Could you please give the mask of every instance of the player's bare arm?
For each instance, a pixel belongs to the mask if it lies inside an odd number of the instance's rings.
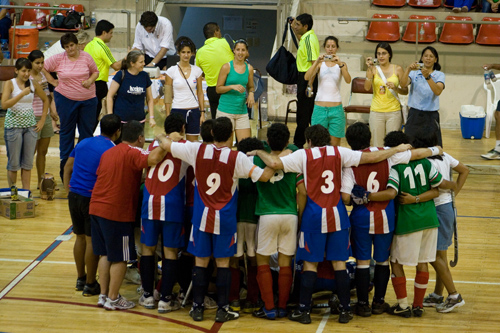
[[[395,154],[399,152],[402,152],[411,149],[411,145],[409,144],[401,144],[401,145],[388,149],[375,151],[373,152],[363,152],[361,156],[361,158],[359,164],[376,163],[386,159]]]
[[[265,164],[269,167],[274,170],[280,170],[284,169],[283,163],[279,157],[275,155],[272,155],[268,153],[263,150],[257,150],[246,153],[249,156],[259,156]]]
[[[398,200],[400,204],[412,204],[430,201],[439,196],[439,190],[436,188],[434,188],[421,194],[417,196],[414,196],[408,193],[403,192],[398,196]]]
[[[443,149],[439,146],[434,146],[436,147],[426,148],[422,148],[414,149],[410,150],[411,154],[411,156],[410,160],[416,160],[432,156],[438,155],[442,155],[443,153]]]

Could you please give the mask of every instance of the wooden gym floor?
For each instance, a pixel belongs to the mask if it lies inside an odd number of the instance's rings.
[[[161,316],[154,310],[147,310],[139,306],[131,310],[110,312],[96,307],[97,297],[83,297],[80,292],[74,292],[76,272],[73,262],[72,250],[75,238],[70,231],[71,224],[64,188],[59,191],[54,201],[37,200],[36,218],[12,220],[0,217],[0,332],[52,332],[56,331],[131,332],[255,332],[282,332],[288,330],[296,332],[350,331],[355,332],[421,332],[425,331],[444,332],[500,332],[500,270],[498,265],[500,256],[500,206],[497,201],[500,196],[499,177],[500,161],[484,161],[478,156],[494,147],[494,138],[473,141],[461,139],[460,130],[443,130],[445,151],[470,166],[472,171],[462,191],[457,197],[459,240],[459,261],[457,266],[451,269],[456,285],[466,302],[464,306],[449,314],[440,314],[428,307],[422,318],[403,319],[385,314],[368,318],[355,317],[348,325],[339,325],[337,315],[330,315],[327,309],[317,309],[312,314],[312,324],[304,325],[284,319],[269,321],[244,314],[238,320],[222,324],[214,323],[215,310],[205,310],[205,321],[194,323],[189,316],[187,308]],[[58,135],[52,141],[46,171],[58,175]],[[124,281],[121,291],[124,296],[134,301],[138,301],[137,286]],[[407,288],[410,301],[413,297],[413,285],[414,269],[405,267],[408,279]],[[395,302],[394,290],[389,282],[386,300],[391,304]],[[0,157],[0,165],[7,165],[4,145]],[[429,293],[434,286],[435,275],[431,268],[431,280],[428,287]],[[6,176],[4,171],[0,176],[1,187],[7,187]],[[32,189],[36,189],[36,177],[32,176]],[[449,259],[453,259],[453,245],[449,251]],[[262,130],[258,137],[266,136]],[[40,194],[33,190],[34,198]]]

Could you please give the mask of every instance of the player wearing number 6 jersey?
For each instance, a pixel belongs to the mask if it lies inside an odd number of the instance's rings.
[[[390,306],[384,300],[390,275],[389,262],[389,257],[395,223],[394,200],[385,200],[383,201],[371,201],[366,204],[355,205],[350,215],[351,229],[351,242],[354,256],[357,261],[355,280],[358,300],[355,310],[356,315],[367,317],[372,314],[380,314],[387,311]],[[424,148],[407,151],[396,154],[386,160],[372,164],[366,164],[355,167],[344,169],[342,177],[342,199],[345,204],[351,204],[351,191],[355,185],[361,186],[369,192],[373,193],[386,189],[390,170],[392,166],[400,163],[407,164],[411,160],[419,159],[431,156],[434,150],[436,156],[439,152],[439,148],[430,149]],[[346,134],[346,139],[353,150],[359,150],[364,152],[380,150],[384,148],[370,147],[371,133],[368,125],[358,122],[348,127]],[[372,306],[369,305],[368,298],[370,279],[370,260],[372,256],[372,244],[373,246],[373,257],[376,262],[374,278],[375,291]]]
[[[195,266],[193,270],[193,307],[190,314],[196,322],[203,320],[203,302],[208,284],[207,267],[212,254],[217,262],[217,276],[216,280],[218,300],[218,308],[215,319],[219,322],[223,322],[240,317],[238,313],[230,311],[228,299],[231,280],[231,274],[229,268],[229,258],[235,255],[237,222],[236,216],[237,204],[237,190],[238,178],[250,178],[254,181],[267,181],[273,174],[273,170],[268,168],[264,170],[254,165],[243,153],[231,150],[232,126],[231,121],[225,117],[217,118],[213,128],[214,144],[207,145],[199,143],[173,143],[168,138],[164,138],[162,144],[171,152],[173,157],[179,158],[193,166],[195,174],[195,184],[194,205],[192,222],[193,226],[191,233],[188,251],[195,256]]]
[[[169,152],[161,162],[148,168],[145,183],[142,206],[141,237],[142,248],[141,265],[141,277],[144,293],[139,300],[139,304],[149,309],[153,309],[155,305],[153,293],[156,264],[154,254],[160,233],[162,235],[164,256],[162,264],[161,298],[158,304],[158,313],[165,313],[179,309],[180,305],[178,301],[172,298],[172,289],[177,280],[178,262],[178,249],[184,246],[183,228],[184,214],[185,194],[185,187],[186,171],[189,165],[181,160],[173,157]],[[185,124],[184,118],[179,114],[174,113],[167,117],[164,124],[165,132],[168,136],[171,132],[178,132],[182,135],[184,134]],[[159,145],[155,140],[148,148],[150,152]]]
[[[396,153],[408,150],[411,145],[402,145],[396,148],[374,152],[359,152],[341,147],[328,146],[330,139],[329,131],[321,125],[315,125],[306,129],[305,138],[310,149],[301,149],[287,156],[280,158],[262,151],[257,152],[258,156],[270,167],[274,169],[282,169],[286,172],[303,173],[305,185],[307,192],[307,202],[303,213],[297,258],[304,260],[304,271],[301,278],[300,305],[299,309],[289,315],[289,319],[306,324],[311,322],[310,316],[311,300],[317,274],[317,268],[318,262],[323,262],[326,253],[326,259],[332,262],[338,285],[339,297],[341,304],[339,322],[347,324],[352,317],[349,304],[350,300],[350,282],[346,270],[345,262],[349,256],[349,221],[346,209],[340,198],[340,187],[343,167],[355,166],[366,163],[374,163],[384,160]]]

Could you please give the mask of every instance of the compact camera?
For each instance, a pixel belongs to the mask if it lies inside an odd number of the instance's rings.
[[[417,63],[418,67],[418,69],[420,69],[424,68],[424,64],[422,63]]]
[[[333,59],[333,55],[325,55],[324,57],[324,61],[332,61]]]
[[[377,58],[373,59],[373,65],[375,66],[379,65],[377,64],[379,63]]]

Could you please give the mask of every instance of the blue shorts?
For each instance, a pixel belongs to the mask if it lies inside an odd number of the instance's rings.
[[[233,257],[236,253],[236,247],[237,237],[236,233],[233,235],[218,235],[204,232],[194,227],[191,231],[190,239],[187,251],[197,257],[209,257],[212,255],[216,258],[222,258]]]
[[[177,113],[181,114],[184,118],[186,122],[186,129],[185,131],[186,135],[199,135],[200,133],[200,121],[201,113],[198,107],[193,109],[171,109],[171,113]]]
[[[373,245],[373,259],[377,262],[384,262],[389,259],[391,246],[393,237],[393,232],[385,234],[369,234],[369,229],[365,228],[356,228],[355,226],[351,226],[351,232],[352,254],[358,260],[370,260],[372,257],[372,243]]]
[[[299,239],[299,247],[297,251],[297,260],[302,260],[310,262],[322,262],[325,258],[329,261],[347,261],[349,258],[349,250],[350,246],[349,239],[349,229],[344,229],[339,231],[327,233],[318,233],[300,232]]]
[[[447,251],[448,247],[452,245],[452,239],[454,231],[454,216],[455,214],[453,208],[452,203],[448,203],[442,205],[436,206],[436,210],[438,218],[439,224],[438,232],[437,249],[439,251]]]
[[[311,125],[315,125],[318,124],[323,126],[329,130],[330,135],[337,138],[341,138],[345,137],[345,133],[346,121],[342,104],[337,106],[331,107],[327,107],[315,105],[314,104],[314,108],[311,120]]]
[[[33,163],[38,135],[33,125],[32,127],[20,128],[4,128],[4,137],[6,145],[7,155],[8,160],[7,163],[7,170],[12,171],[19,171],[20,169],[29,170],[33,169]]]
[[[122,222],[114,221],[93,215],[91,215],[92,243],[94,254],[101,256],[107,256],[108,262],[119,262],[135,260],[137,259],[135,248],[133,226],[133,222]]]
[[[163,244],[164,247],[173,248],[182,248],[184,245],[184,231],[183,224],[181,223],[168,222],[159,220],[151,220],[143,218],[141,224],[141,236],[140,241],[147,246],[152,247],[157,245],[159,235],[162,234]]]

